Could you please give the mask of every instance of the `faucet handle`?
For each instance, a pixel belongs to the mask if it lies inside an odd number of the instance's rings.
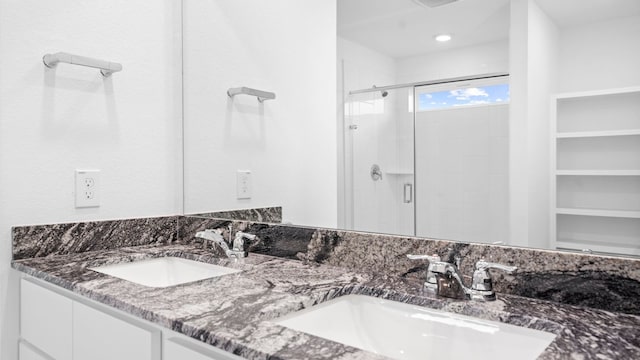
[[[235,238],[233,242],[233,250],[238,251],[244,251],[244,239],[253,240],[258,236],[253,234],[243,232],[241,231],[237,231],[235,235]]]
[[[431,255],[419,255],[407,254],[406,257],[412,260],[427,260],[431,263],[432,262],[437,262],[441,261],[441,259],[437,254]]]
[[[224,240],[222,236],[222,234],[221,230],[217,229],[206,229],[203,231],[196,232],[195,237],[205,239],[203,240],[216,241]]]
[[[236,238],[245,238],[249,240],[253,240],[255,239],[257,235],[252,234],[241,231],[237,231],[235,235]]]
[[[473,276],[472,289],[477,290],[488,291],[492,291],[493,285],[493,280],[488,270],[491,269],[498,269],[510,273],[517,271],[517,267],[513,266],[509,266],[497,263],[488,262],[483,259],[476,262],[475,266],[475,270]]]
[[[424,287],[429,290],[436,291],[437,289],[437,279],[434,270],[436,270],[443,265],[440,258],[437,254],[431,255],[420,255],[406,254],[407,258],[414,260],[428,260],[429,264],[426,274],[426,279],[424,283]]]
[[[512,273],[516,271],[517,267],[513,266],[509,266],[497,263],[489,262],[488,262],[483,259],[482,259],[475,263],[476,270],[497,269],[502,270],[508,273]]]

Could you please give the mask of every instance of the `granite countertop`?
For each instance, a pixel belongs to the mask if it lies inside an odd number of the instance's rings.
[[[420,279],[416,274],[394,278],[380,275],[356,273],[339,267],[315,264],[252,253],[241,263],[215,257],[211,252],[192,245],[169,245],[165,246],[143,246],[19,260],[11,263],[15,269],[149,321],[249,359],[380,359],[384,357],[280,326],[270,321],[288,313],[346,294],[364,294],[532,328],[556,333],[557,337],[539,359],[640,359],[640,317],[631,315],[500,294],[497,301],[484,303],[437,298],[423,293]],[[89,270],[89,267],[161,256],[176,256],[241,269],[242,272],[165,288],[150,288]]]

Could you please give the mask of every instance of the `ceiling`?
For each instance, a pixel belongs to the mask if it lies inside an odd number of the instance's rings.
[[[424,7],[411,0],[338,0],[338,36],[358,43],[394,58],[400,58],[442,50],[507,39],[509,34],[510,0],[462,0],[438,7],[432,8]],[[536,0],[539,5],[560,28],[582,25],[587,23],[640,14],[640,0]],[[438,43],[432,38],[439,33],[451,33],[454,39],[446,43]]]
[[[338,35],[392,57],[399,58],[441,50],[506,39],[509,31],[509,0],[462,0],[435,8],[424,7],[411,0],[338,0]],[[455,37],[447,43],[434,42],[434,36],[440,33],[450,33]]]
[[[640,0],[536,0],[541,9],[548,14],[558,27],[563,28],[582,25],[589,23],[609,20],[621,17],[634,16],[640,15]]]

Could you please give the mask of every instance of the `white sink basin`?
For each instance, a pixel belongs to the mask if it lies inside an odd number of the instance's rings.
[[[280,325],[310,334],[396,359],[473,359],[477,360],[522,359],[536,359],[553,340],[557,335],[550,333],[426,308],[362,295],[347,295],[301,311],[289,314],[274,321]]]
[[[131,262],[102,266],[89,269],[142,285],[152,287],[166,287],[196,281],[228,274],[240,272],[241,270],[234,269],[196,261],[175,257],[164,257],[160,258],[150,259]]]

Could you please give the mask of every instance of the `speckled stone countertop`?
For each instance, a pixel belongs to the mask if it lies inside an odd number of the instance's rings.
[[[384,357],[280,326],[270,321],[282,315],[346,294],[364,294],[557,333],[557,337],[539,359],[640,359],[640,317],[636,316],[509,295],[499,295],[498,301],[485,303],[434,298],[422,292],[418,274],[396,277],[358,273],[334,266],[313,264],[251,253],[242,264],[215,257],[211,252],[194,245],[150,245],[17,260],[11,264],[15,269],[97,301],[249,359],[380,359]],[[237,268],[243,272],[166,288],[150,288],[92,271],[88,267],[161,256],[175,256]]]

